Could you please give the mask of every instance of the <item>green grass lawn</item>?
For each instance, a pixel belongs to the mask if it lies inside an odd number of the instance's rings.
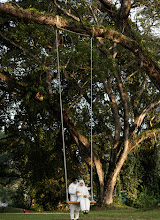
[[[80,218],[79,220],[89,219],[96,220],[104,220],[102,219],[111,220],[152,220],[156,219],[156,220],[160,219],[160,209],[158,206],[157,208],[150,210],[130,209],[124,208],[108,210],[107,209],[102,211],[94,210],[92,211],[87,215],[80,213]],[[62,220],[64,219],[69,220],[69,212],[48,212],[36,213],[34,212],[25,214],[20,210],[16,210],[19,212],[17,213],[16,214],[15,210],[9,210],[13,212],[9,213],[0,213],[0,220],[56,220],[60,219]]]

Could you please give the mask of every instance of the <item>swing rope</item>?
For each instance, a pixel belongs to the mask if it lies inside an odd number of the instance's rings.
[[[63,147],[64,165],[65,178],[66,188],[66,200],[68,204],[77,203],[79,202],[77,202],[69,201],[68,194],[67,176],[67,172],[66,157],[65,144],[64,131],[63,114],[62,96],[61,85],[60,68],[59,50],[59,48],[58,33],[56,29],[56,43],[57,55],[57,59],[58,77],[59,89],[60,99],[60,103],[61,119],[62,135]],[[93,201],[93,155],[92,138],[92,105],[92,71],[93,73],[92,66],[93,59],[92,54],[92,37],[91,39],[91,204],[94,204],[97,203]],[[57,19],[57,24],[58,22],[58,17]]]
[[[63,147],[64,163],[65,178],[66,188],[66,198],[67,202],[69,200],[68,197],[68,192],[67,177],[67,173],[66,158],[65,145],[64,132],[63,117],[63,111],[62,100],[61,85],[60,69],[59,60],[59,49],[58,36],[57,29],[56,32],[56,43],[57,53],[57,57],[58,73],[58,78],[59,86],[60,102],[61,118],[62,135]]]
[[[92,37],[91,39],[91,104],[90,102],[91,108],[91,201],[93,201],[93,152],[92,137],[92,123],[93,119],[92,114],[93,110],[92,112],[92,95],[93,97],[92,92],[92,77],[93,73],[92,75],[93,71],[92,64],[93,61],[92,50],[93,52],[92,47],[93,47],[92,44],[93,44],[92,41]]]

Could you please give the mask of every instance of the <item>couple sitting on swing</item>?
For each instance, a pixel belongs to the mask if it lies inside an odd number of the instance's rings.
[[[79,216],[79,211],[81,210],[84,214],[88,214],[88,213],[90,209],[89,191],[92,188],[90,187],[86,187],[85,184],[84,180],[82,180],[82,179],[78,181],[77,178],[73,178],[72,181],[72,182],[69,186],[70,201],[76,201],[80,203],[78,204],[71,204],[70,207],[70,214],[71,220],[78,220]],[[74,219],[74,215],[75,213],[75,217]]]

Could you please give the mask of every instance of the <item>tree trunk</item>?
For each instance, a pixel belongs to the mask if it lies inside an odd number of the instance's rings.
[[[103,200],[103,204],[109,204],[113,203],[113,195],[114,189],[116,182],[116,176],[115,178],[114,173],[111,173],[109,178],[109,176],[108,175],[107,185],[106,183],[104,194]]]
[[[103,200],[103,204],[109,204],[113,203],[113,197],[114,189],[116,184],[116,180],[119,173],[127,157],[128,153],[127,149],[126,151],[125,149],[121,156],[117,164],[117,165],[113,171],[110,170],[112,170],[111,166],[109,169],[106,181],[105,182],[105,187]]]
[[[94,156],[94,158],[93,156],[94,162],[98,176],[100,185],[100,202],[102,203],[103,202],[104,188],[104,174],[102,169],[102,165],[99,159],[96,159],[98,158]]]

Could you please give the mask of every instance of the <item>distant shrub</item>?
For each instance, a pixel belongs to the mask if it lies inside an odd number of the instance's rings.
[[[159,199],[152,193],[148,192],[147,188],[146,190],[145,188],[139,195],[137,199],[136,205],[135,206],[139,208],[147,208],[152,207],[158,204]]]

